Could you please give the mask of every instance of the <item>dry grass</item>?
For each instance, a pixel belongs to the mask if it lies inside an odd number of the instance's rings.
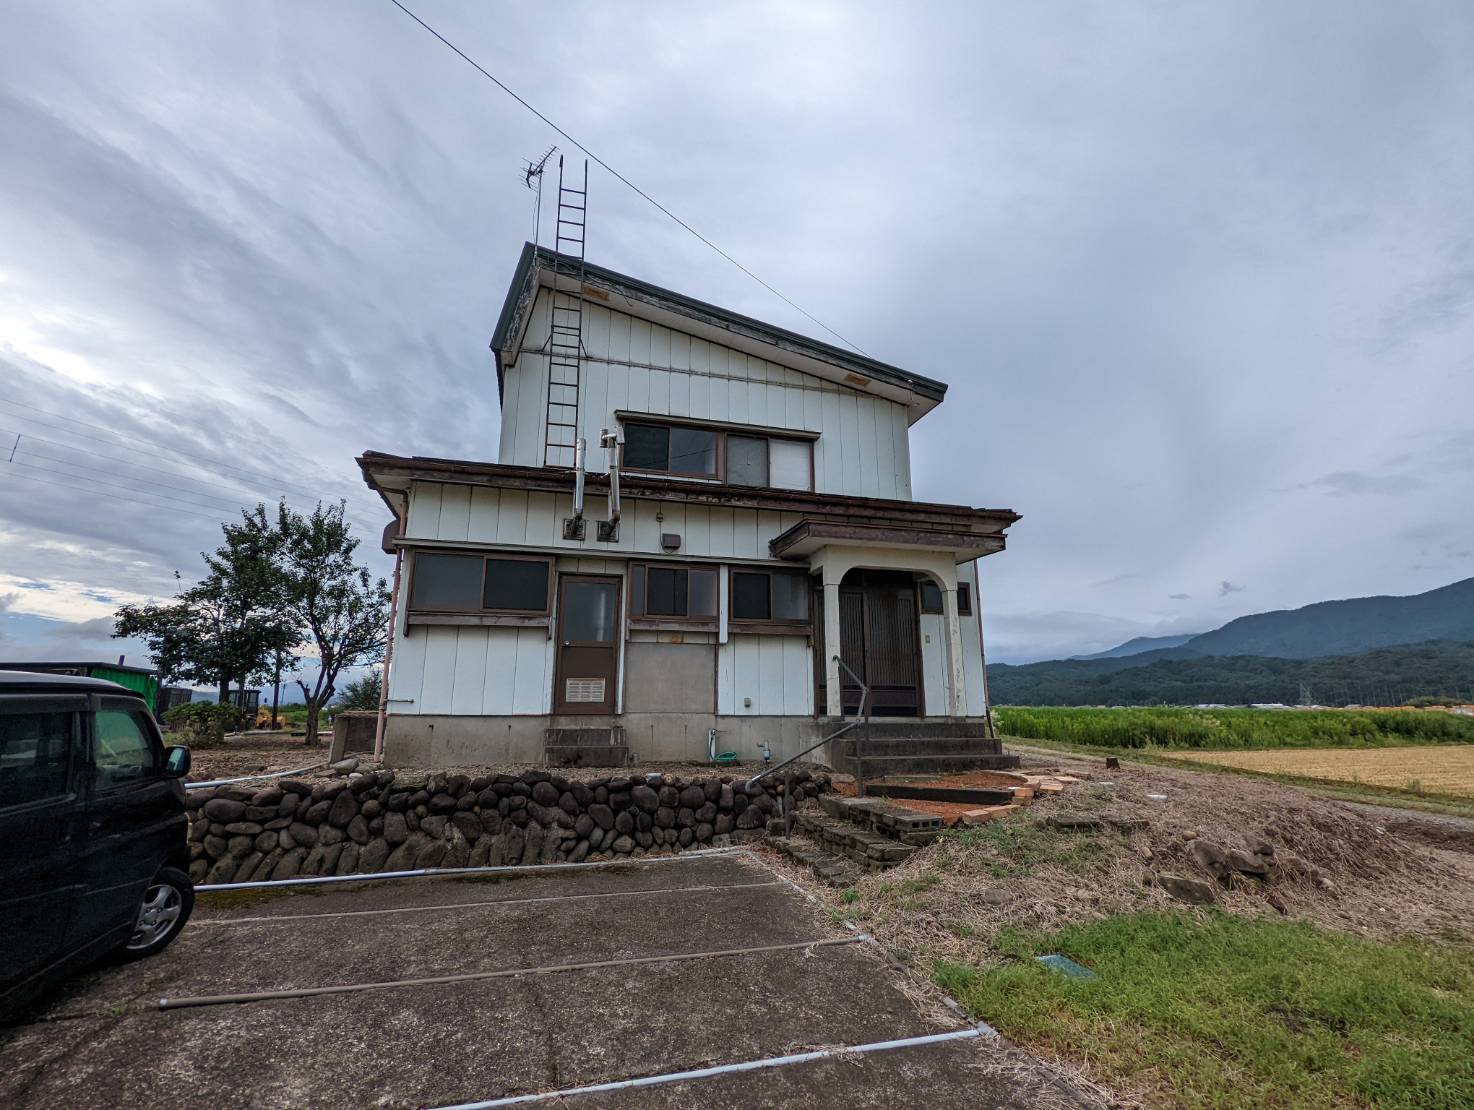
[[[1349,782],[1422,794],[1435,794],[1474,799],[1474,744],[1383,748],[1331,749],[1291,749],[1230,752],[1226,751],[1161,753],[1169,758],[1323,781]]]

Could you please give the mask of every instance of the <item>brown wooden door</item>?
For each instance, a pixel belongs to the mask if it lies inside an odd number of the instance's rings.
[[[561,714],[610,714],[614,713],[620,631],[620,577],[580,575],[560,575],[558,584],[557,659],[555,671],[554,712]]]

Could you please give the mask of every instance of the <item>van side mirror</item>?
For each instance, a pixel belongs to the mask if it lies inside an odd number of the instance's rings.
[[[188,747],[180,745],[167,747],[165,754],[164,775],[170,778],[182,778],[189,772],[191,765],[191,754]]]

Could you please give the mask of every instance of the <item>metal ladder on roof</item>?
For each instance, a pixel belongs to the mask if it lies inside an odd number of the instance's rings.
[[[552,273],[551,322],[548,345],[549,362],[545,430],[544,466],[573,468],[576,460],[576,445],[579,429],[579,395],[582,359],[586,356],[582,342],[584,262],[587,209],[588,160],[584,160],[581,188],[574,188],[564,180],[564,158],[560,155]],[[571,290],[561,287],[571,284]]]

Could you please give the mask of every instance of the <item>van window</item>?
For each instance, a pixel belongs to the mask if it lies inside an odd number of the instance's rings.
[[[0,809],[36,802],[65,795],[68,787],[68,762],[75,714],[69,712],[0,712]]]
[[[95,718],[95,745],[96,789],[103,790],[153,777],[158,760],[138,711],[105,708],[98,711]]]

